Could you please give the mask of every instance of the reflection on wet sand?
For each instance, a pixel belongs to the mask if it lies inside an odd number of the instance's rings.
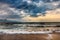
[[[0,40],[60,40],[60,34],[52,33],[54,34],[48,34],[50,35],[46,34],[12,34],[14,35],[10,34],[6,34],[0,35]]]

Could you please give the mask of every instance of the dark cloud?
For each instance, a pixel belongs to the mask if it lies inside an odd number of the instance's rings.
[[[51,10],[55,9],[55,6],[47,3],[54,2],[60,1],[60,0],[31,0],[31,3],[28,3],[29,0],[24,0],[26,1],[20,0],[0,0],[0,2],[6,3],[11,5],[10,6],[10,7],[22,10],[25,10],[25,12],[30,14],[30,16],[35,16],[33,17],[37,16],[37,13],[42,13],[40,14],[45,15],[47,10]],[[38,5],[41,4],[40,6]],[[14,16],[16,16],[15,14]],[[36,6],[36,4],[37,4],[37,5]],[[39,6],[39,7],[38,8],[38,6]],[[27,10],[29,11],[26,11]]]

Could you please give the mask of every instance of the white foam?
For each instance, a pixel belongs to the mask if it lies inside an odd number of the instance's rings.
[[[52,31],[35,31],[37,32],[33,31],[29,32],[30,31],[26,31],[22,30],[24,31],[16,30],[5,30],[7,29],[3,30],[0,29],[0,33],[1,32],[8,34],[41,34],[52,33]]]

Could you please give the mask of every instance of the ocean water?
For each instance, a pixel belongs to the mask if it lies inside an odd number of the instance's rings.
[[[21,29],[25,28],[23,29],[30,28],[60,28],[54,25],[46,25],[42,24],[44,25],[38,24],[2,24],[4,25],[0,25],[0,29],[15,29],[16,28]]]
[[[0,25],[0,33],[13,34],[17,33],[21,34],[19,33],[24,34],[41,34],[39,33],[43,34],[47,33],[45,34],[49,33],[53,33],[51,32],[55,31],[60,33],[60,28],[59,27],[49,26],[43,26],[45,25],[41,26],[40,24],[12,24],[14,25],[10,24],[8,25],[6,24],[4,25]]]

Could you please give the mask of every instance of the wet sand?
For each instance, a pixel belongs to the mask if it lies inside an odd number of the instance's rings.
[[[4,34],[0,35],[0,40],[60,40],[60,34],[58,33],[54,33],[52,34]]]

